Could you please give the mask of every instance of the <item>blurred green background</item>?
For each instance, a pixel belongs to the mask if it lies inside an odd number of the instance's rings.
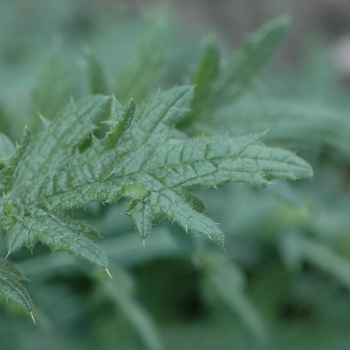
[[[144,249],[131,220],[122,214],[126,202],[105,206],[93,202],[84,210],[76,210],[75,215],[97,228],[103,237],[98,243],[106,252],[110,261],[113,280],[107,280],[103,272],[63,253],[52,253],[39,244],[32,253],[23,249],[11,256],[30,281],[25,283],[34,300],[37,325],[15,305],[1,299],[0,318],[0,345],[2,349],[162,349],[345,349],[350,349],[350,236],[349,155],[340,147],[297,141],[282,144],[304,157],[314,167],[314,179],[291,183],[277,182],[265,189],[245,184],[235,184],[198,192],[208,206],[206,213],[215,220],[226,235],[225,251],[200,237],[185,234],[182,230],[165,222],[155,227]],[[101,62],[111,85],[123,84],[121,72],[145,41],[145,32],[156,23],[161,29],[159,50],[164,50],[164,69],[150,86],[150,92],[187,82],[199,58],[203,37],[216,34],[225,57],[230,55],[246,36],[277,15],[288,14],[292,17],[291,29],[282,47],[257,78],[254,90],[286,101],[297,100],[317,107],[315,111],[331,110],[349,120],[350,44],[350,3],[346,1],[307,0],[157,1],[67,0],[55,1],[33,0],[0,0],[0,129],[17,142],[25,124],[36,125],[41,93],[38,86],[45,86],[45,94],[53,90],[52,105],[40,113],[49,118],[72,97],[78,99],[88,94],[87,58],[92,52]],[[6,256],[6,242],[1,235],[0,256]],[[15,118],[17,123],[5,122]]]

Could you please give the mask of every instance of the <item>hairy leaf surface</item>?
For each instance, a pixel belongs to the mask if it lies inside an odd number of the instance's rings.
[[[193,97],[192,87],[182,86],[159,93],[135,113],[135,104],[131,99],[121,111],[120,103],[113,99],[97,95],[69,104],[56,119],[45,122],[43,129],[32,138],[28,128],[24,132],[21,142],[0,173],[0,183],[4,192],[0,202],[0,224],[7,233],[8,251],[13,252],[24,246],[32,249],[38,240],[49,246],[54,252],[61,249],[107,269],[108,263],[103,251],[91,241],[99,236],[97,232],[82,222],[73,220],[67,213],[73,208],[84,206],[93,201],[114,202],[123,196],[132,198],[125,213],[132,217],[142,238],[146,239],[150,233],[152,225],[165,218],[177,223],[187,231],[202,234],[221,245],[224,241],[223,234],[216,223],[202,213],[204,206],[200,199],[190,194],[193,188],[209,187],[233,181],[255,183],[265,186],[273,178],[294,179],[310,176],[313,172],[306,162],[289,151],[263,146],[260,135],[237,136],[232,138],[224,136],[189,138],[173,127],[187,114]],[[108,110],[112,111],[109,122],[111,128],[103,139],[93,137],[91,144],[82,151],[79,147],[92,133],[100,116]]]
[[[26,289],[19,281],[24,279],[24,277],[20,271],[12,264],[8,261],[0,258],[0,291],[2,295],[6,298],[11,300],[15,302],[28,312],[31,312],[33,305],[32,301]]]

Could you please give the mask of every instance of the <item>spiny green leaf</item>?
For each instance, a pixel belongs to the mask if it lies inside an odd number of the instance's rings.
[[[222,183],[235,181],[240,182],[249,182],[267,185],[270,179],[274,178],[295,179],[301,177],[307,177],[312,175],[312,169],[304,160],[287,151],[276,148],[267,147],[260,142],[261,135],[236,136],[235,137],[219,136],[194,138],[172,142],[170,147],[163,147],[156,150],[145,166],[145,171],[160,179],[165,186],[172,187],[207,187]]]
[[[78,145],[84,140],[95,127],[95,123],[99,116],[104,112],[108,99],[102,96],[87,97],[78,103],[73,102],[55,119],[47,124],[34,138],[29,146],[29,133],[27,128],[21,143],[15,153],[1,173],[3,179],[8,179],[6,186],[8,192],[1,202],[2,206],[0,222],[3,228],[7,231],[8,237],[7,243],[10,252],[17,250],[23,245],[32,248],[39,240],[47,245],[53,250],[65,250],[73,254],[87,259],[102,267],[107,267],[108,263],[102,251],[90,240],[99,237],[96,231],[84,224],[71,220],[65,215],[58,213],[57,215],[43,210],[45,206],[38,207],[35,201],[46,177],[55,174],[55,169],[61,165],[73,152]],[[66,205],[63,209],[68,209],[72,206]]]
[[[188,192],[184,191],[183,194],[186,198],[186,202],[188,202],[194,210],[200,213],[204,212],[206,208],[206,206],[204,202],[197,196],[190,192]]]
[[[37,208],[32,207],[19,215],[15,217],[6,216],[0,219],[0,224],[7,232],[8,237],[7,242],[8,248],[10,253],[15,251],[24,245],[32,249],[39,240],[50,247],[52,251],[64,250],[82,258],[89,260],[99,266],[104,268],[108,267],[108,263],[103,251],[91,242],[92,230],[82,223],[78,224],[62,217],[59,217]]]
[[[135,202],[128,210],[128,214],[134,218],[139,229],[145,223],[141,233],[143,237],[148,236],[151,225],[164,216],[179,224],[187,230],[203,234],[222,245],[224,237],[216,224],[192,208],[186,200],[189,194],[182,189],[197,187],[206,187],[232,181],[251,182],[265,185],[273,178],[295,179],[300,177],[311,176],[312,170],[306,162],[288,151],[266,147],[260,141],[260,135],[231,138],[227,137],[207,137],[188,139],[183,134],[173,133],[173,125],[185,115],[191,102],[192,89],[188,87],[178,87],[164,93],[159,93],[137,113],[130,126],[124,130],[124,137],[115,148],[106,147],[105,139],[101,142],[96,139],[91,148],[80,155],[73,155],[59,168],[54,176],[48,176],[34,197],[26,196],[26,204],[31,205],[35,204],[48,210],[60,210],[85,205],[92,200],[114,201],[122,195],[128,195],[127,188],[131,189],[136,182],[145,188],[148,197],[144,200],[144,195],[139,198],[131,193]],[[137,206],[137,200],[143,203]]]
[[[152,208],[152,206],[147,203],[148,199],[141,201],[136,200],[132,201],[126,210],[126,214],[130,216],[134,221],[136,225],[138,231],[142,239],[145,240],[149,235],[151,231],[152,225],[156,221]]]
[[[109,100],[105,97],[98,95],[84,98],[78,102],[72,102],[62,111],[60,115],[56,118],[40,132],[37,134],[30,147],[31,157],[26,158],[24,165],[19,172],[16,186],[20,187],[20,183],[25,183],[34,179],[33,186],[37,186],[41,185],[41,180],[51,173],[61,164],[65,161],[68,155],[72,154],[76,147],[80,145],[90,134],[96,127],[94,123],[104,111],[106,105]],[[23,196],[27,196],[27,189],[24,188]]]
[[[224,246],[224,236],[222,232],[214,221],[206,216],[198,212],[175,191],[164,187],[161,191],[152,193],[149,198],[149,202],[153,208],[154,216],[159,215],[166,216],[171,222],[175,222],[185,229],[187,233],[191,232],[201,234],[212,240],[221,246]]]
[[[107,149],[110,148],[115,147],[117,143],[125,132],[129,127],[134,116],[135,112],[136,106],[133,100],[130,100],[126,105],[123,113],[120,117],[116,124],[114,126],[106,136],[104,140],[104,144]]]
[[[15,302],[28,312],[32,312],[33,305],[32,301],[26,289],[19,281],[24,278],[21,272],[12,264],[8,261],[0,258],[0,291],[2,295],[6,298],[11,300]]]
[[[84,206],[93,201],[115,202],[122,196],[132,196],[126,213],[132,217],[143,239],[147,238],[153,225],[165,217],[183,227],[186,231],[204,235],[223,246],[224,236],[216,223],[201,213],[204,209],[203,203],[190,193],[194,187],[207,187],[232,181],[249,182],[265,185],[273,178],[292,179],[310,176],[312,172],[309,165],[291,152],[263,146],[258,135],[234,137],[208,137],[190,138],[173,128],[188,112],[193,95],[193,88],[183,85],[158,94],[135,113],[134,101],[128,102],[122,114],[119,103],[112,100],[111,128],[103,140],[94,138],[89,146],[81,153],[77,152],[78,147],[94,128],[99,116],[108,108],[109,99],[98,95],[71,104],[56,118],[47,124],[33,139],[31,143],[23,141],[7,165],[15,164],[6,194],[0,201],[0,225],[6,230],[9,253],[26,246],[32,249],[38,240],[49,246],[53,251],[64,250],[106,268],[109,263],[101,250],[91,242],[97,237],[96,231],[83,223],[73,220],[66,212],[72,208]]]
[[[0,171],[0,189],[5,191],[12,186],[15,180],[15,176],[16,176],[25,158],[25,155],[28,150],[29,145],[31,141],[32,136],[30,130],[26,127],[23,132],[23,134],[20,143],[10,158],[7,162],[5,168]]]
[[[26,280],[25,276],[23,274],[19,269],[19,268],[10,262],[9,260],[0,258],[0,268],[7,271],[13,275],[19,280]]]
[[[104,122],[111,127],[115,125],[118,122],[122,115],[124,111],[124,108],[122,104],[115,98],[113,98],[112,101],[110,110],[109,119]]]

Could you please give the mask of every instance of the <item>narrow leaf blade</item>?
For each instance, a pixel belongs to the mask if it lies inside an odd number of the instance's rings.
[[[89,85],[90,93],[93,94],[101,94],[106,95],[111,93],[103,67],[96,55],[92,52],[87,55],[87,73]]]
[[[66,74],[64,65],[56,53],[51,55],[47,61],[43,66],[37,85],[33,91],[31,104],[29,112],[29,118],[26,120],[28,125],[35,134],[41,125],[39,114],[50,120],[54,118],[68,100],[69,95],[68,90],[69,86],[68,82],[68,78]]]
[[[117,85],[115,89],[115,95],[120,101],[125,102],[131,98],[135,99],[138,102],[142,102],[146,100],[151,89],[158,80],[163,70],[162,65],[165,55],[164,30],[159,22],[151,30],[147,32],[138,50],[128,64],[120,74],[117,80]]]
[[[287,17],[283,16],[268,23],[246,40],[242,46],[238,49],[220,75],[214,86],[212,98],[210,102],[213,106],[216,105],[220,106],[232,101],[240,95],[245,89],[254,75],[263,64],[269,59],[281,42],[284,37],[290,21]]]

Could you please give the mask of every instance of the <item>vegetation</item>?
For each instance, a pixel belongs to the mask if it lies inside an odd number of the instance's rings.
[[[266,89],[259,79],[259,71],[281,44],[289,26],[288,18],[282,17],[272,21],[253,34],[227,59],[221,58],[219,42],[212,35],[205,40],[200,57],[191,75],[185,62],[176,68],[187,76],[185,83],[170,73],[169,64],[180,46],[167,53],[165,28],[159,21],[153,22],[133,56],[126,59],[124,67],[114,59],[107,60],[97,45],[84,48],[83,66],[86,84],[69,81],[65,61],[74,50],[55,49],[43,67],[26,108],[17,108],[20,98],[1,98],[0,119],[0,225],[3,230],[3,257],[0,261],[0,292],[9,303],[3,304],[1,342],[17,349],[43,348],[54,343],[57,349],[90,348],[207,349],[264,349],[295,348],[296,341],[309,348],[326,349],[336,341],[342,346],[344,325],[348,319],[349,301],[346,289],[350,287],[348,224],[349,187],[346,176],[350,146],[350,119],[329,101],[327,106],[298,97],[292,100],[279,91],[272,97],[273,83],[268,79]],[[111,61],[119,71],[114,83],[109,72]],[[34,315],[38,326],[30,325],[27,313]],[[24,60],[18,67],[31,68]]]

